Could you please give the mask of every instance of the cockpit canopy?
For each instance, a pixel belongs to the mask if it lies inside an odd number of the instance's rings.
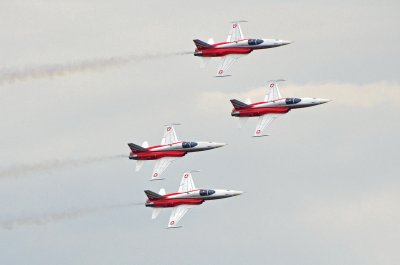
[[[300,102],[302,100],[299,98],[286,98],[286,99],[285,103],[289,105],[290,104],[296,104]]]
[[[198,145],[198,143],[194,142],[182,142],[182,147],[185,148],[190,148],[194,147]]]
[[[201,197],[202,196],[208,196],[213,194],[216,192],[213,190],[203,190],[203,189],[199,191]]]
[[[249,39],[248,41],[248,45],[258,45],[264,42],[263,41],[262,39]]]

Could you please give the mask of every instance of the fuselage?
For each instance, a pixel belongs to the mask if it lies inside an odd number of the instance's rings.
[[[235,107],[230,115],[238,117],[249,117],[265,115],[265,114],[272,113],[284,114],[288,112],[292,109],[309,107],[325,103],[330,101],[326,99],[312,98],[282,98],[271,101],[254,103],[247,105],[250,107],[236,109]]]
[[[143,151],[132,151],[130,154],[129,159],[138,160],[152,160],[159,159],[165,157],[181,157],[185,155],[190,152],[196,152],[208,150],[213,149],[224,146],[224,143],[208,142],[201,141],[197,142],[179,141],[171,144],[163,145],[152,146],[147,148]]]
[[[231,42],[222,42],[210,45],[210,47],[197,48],[194,53],[195,56],[210,57],[218,57],[225,56],[231,54],[250,54],[253,50],[273,48],[289,44],[292,42],[288,41],[272,39],[242,39],[237,41]]]
[[[239,195],[243,193],[242,191],[229,190],[217,189],[196,189],[191,191],[185,192],[179,192],[167,194],[161,198],[151,199],[146,200],[146,207],[153,207],[160,208],[173,207],[181,205],[198,205],[203,203],[204,201],[209,200],[221,199]]]

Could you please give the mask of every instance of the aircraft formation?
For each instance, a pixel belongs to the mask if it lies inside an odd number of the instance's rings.
[[[258,121],[254,132],[253,137],[267,136],[267,128],[275,119],[287,113],[293,109],[310,107],[326,103],[331,100],[318,98],[283,98],[279,90],[278,83],[285,80],[280,79],[267,81],[269,92],[261,102],[251,103],[248,99],[244,102],[234,99],[229,100],[234,107],[230,115],[239,119],[240,124],[244,124],[250,117],[258,117]],[[167,194],[163,188],[157,193],[150,190],[144,191],[148,199],[144,206],[153,208],[152,219],[155,219],[163,208],[173,208],[167,228],[179,228],[179,222],[189,209],[202,204],[206,201],[227,198],[242,194],[242,191],[219,189],[200,189],[195,187],[191,171],[183,174],[178,191]],[[169,124],[165,126],[163,137],[159,145],[151,146],[145,141],[141,146],[133,143],[128,143],[130,150],[129,159],[136,160],[136,172],[141,169],[145,161],[156,160],[150,180],[162,180],[162,174],[173,161],[190,153],[209,150],[223,147],[225,143],[205,141],[184,141],[178,140],[174,126],[179,124]],[[239,23],[248,21],[233,21],[226,41],[217,43],[210,39],[206,42],[196,39],[194,41],[196,48],[193,55],[205,60],[215,57],[221,57],[221,61],[217,71],[216,77],[227,77],[229,68],[241,57],[246,55],[255,50],[268,49],[290,44],[291,41],[272,39],[248,39],[244,37]]]

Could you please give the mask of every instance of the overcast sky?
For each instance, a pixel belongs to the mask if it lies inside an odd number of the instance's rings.
[[[398,1],[258,1],[235,3],[231,1],[64,1],[4,1],[0,1],[0,114],[0,264],[114,264],[319,264],[383,265],[400,263],[400,201],[399,158],[400,70]],[[251,138],[257,119],[250,119],[244,128],[238,129],[236,119],[230,116],[230,98],[262,100],[266,92],[266,81],[278,78],[287,79],[280,85],[282,96],[331,98],[332,102],[317,107],[295,110],[276,120],[269,131],[272,136],[258,139]],[[257,51],[240,60],[231,69],[232,77],[220,79],[213,78],[219,59],[201,70],[199,59],[191,55],[170,55],[194,50],[193,39],[225,41],[229,30],[229,20],[246,19],[242,27],[245,37],[291,39],[294,44],[270,50]],[[146,200],[143,189],[158,191],[163,186],[169,193],[177,190],[183,171],[201,168],[193,177],[197,187],[244,190],[245,194],[230,199],[207,202],[189,212],[181,221],[183,229],[165,230],[171,210],[164,210],[156,220],[151,220],[151,209],[138,204]],[[134,172],[135,162],[116,156],[129,153],[127,142],[160,144],[164,123],[182,122],[175,130],[181,140],[207,140],[229,143],[223,148],[189,155],[172,164],[165,173],[166,181],[148,182],[155,162],[147,162],[139,173]],[[11,83],[10,73],[20,75]]]

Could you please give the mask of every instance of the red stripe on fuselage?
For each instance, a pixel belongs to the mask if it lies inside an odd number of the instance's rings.
[[[160,198],[162,199],[154,200],[147,200],[146,203],[152,203],[152,206],[150,207],[163,207],[161,208],[170,207],[175,207],[181,205],[198,205],[203,203],[204,201],[204,199],[194,199],[188,198],[176,199]]]
[[[286,107],[252,107],[254,108],[250,108],[240,109],[241,110],[233,109],[235,110],[231,111],[239,114],[234,116],[245,117],[250,117],[259,116],[271,113],[275,113],[284,114],[290,111],[290,109]]]
[[[130,155],[136,157],[133,159],[140,160],[152,160],[159,159],[165,157],[182,157],[186,155],[188,153],[184,151],[178,151],[170,150],[168,151],[147,151],[135,153],[136,152],[131,152]]]
[[[201,54],[197,54],[197,56],[210,57],[218,57],[225,56],[231,54],[247,54],[251,53],[253,49],[249,48],[240,47],[234,48],[236,47],[230,47],[228,48],[214,48],[204,49],[200,51],[196,50],[196,52],[201,52]]]

